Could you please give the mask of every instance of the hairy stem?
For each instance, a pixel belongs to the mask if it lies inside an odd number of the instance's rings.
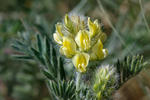
[[[80,72],[76,72],[77,75],[76,80],[76,90],[78,91],[80,87],[81,74]]]

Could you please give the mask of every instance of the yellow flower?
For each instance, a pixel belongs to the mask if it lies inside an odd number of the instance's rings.
[[[62,39],[63,35],[62,30],[62,25],[59,23],[57,23],[56,26],[56,33],[53,34],[53,37],[55,41],[59,44],[62,44]]]
[[[62,28],[63,27],[62,24],[58,23],[56,25],[56,32],[62,37],[63,37]]]
[[[76,44],[72,38],[67,37],[63,37],[63,40],[62,45],[60,49],[60,53],[64,55],[69,58],[75,55],[76,51]]]
[[[93,37],[99,33],[100,33],[101,29],[100,31],[100,25],[98,24],[98,20],[95,20],[94,23],[89,19],[91,18],[88,18],[88,25],[90,33],[90,37],[92,38]]]
[[[80,30],[84,30],[86,26],[85,22],[86,21],[82,20],[83,19],[78,16],[72,16],[71,18],[73,22],[75,27],[74,28],[74,29],[77,34]]]
[[[69,17],[68,14],[66,14],[64,20],[65,25],[68,26],[72,25],[73,23]]]
[[[56,33],[55,34],[54,32],[53,37],[56,43],[57,42],[58,44],[62,44],[62,41],[60,36]]]
[[[74,36],[72,35],[76,34],[75,30],[75,26],[73,22],[66,13],[65,17],[64,22],[65,27],[69,33],[72,33],[70,35]]]
[[[95,45],[93,46],[91,55],[89,56],[91,56],[90,59],[91,60],[97,60],[104,59],[108,54],[108,50],[107,49],[103,49],[103,45],[100,39],[99,39]]]
[[[78,45],[80,50],[83,51],[85,51],[89,49],[90,47],[90,40],[88,32],[85,30],[80,30],[75,38],[75,40],[77,44]]]
[[[86,70],[87,64],[88,66],[90,56],[86,53],[79,53],[75,55],[72,59],[72,61],[74,65],[79,72],[85,72]]]

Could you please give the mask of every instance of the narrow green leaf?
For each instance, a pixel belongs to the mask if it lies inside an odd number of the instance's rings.
[[[25,47],[26,45],[22,42],[18,40],[17,41],[16,39],[14,43],[19,46]]]
[[[14,58],[22,60],[32,60],[34,58],[32,56],[22,55],[13,55]]]
[[[51,46],[50,42],[47,38],[45,40],[46,44],[46,55],[49,57],[50,57],[50,46]],[[49,58],[49,59],[50,59],[51,58]]]
[[[37,43],[39,52],[42,56],[43,51],[42,48],[42,41],[39,34],[37,34]]]
[[[13,44],[11,47],[16,50],[20,52],[22,52],[22,48],[21,50],[17,45]]]
[[[44,60],[40,53],[35,49],[33,48],[31,48],[31,50],[36,58],[44,65],[45,65],[45,61]]]
[[[43,73],[48,79],[56,81],[55,80],[55,79],[51,73],[50,73],[46,70],[42,70]]]
[[[63,80],[67,79],[66,78],[65,72],[63,64],[63,60],[60,56],[58,59],[58,65],[60,74],[58,75],[60,75],[60,79]]]

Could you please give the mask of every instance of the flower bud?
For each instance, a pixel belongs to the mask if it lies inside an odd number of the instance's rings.
[[[94,92],[95,92],[98,99],[99,100],[103,100],[103,98],[107,98],[109,97],[110,99],[110,96],[115,88],[116,83],[117,81],[117,77],[116,77],[117,75],[115,74],[115,70],[112,66],[106,65],[105,66],[101,66],[96,72],[94,81],[93,88]]]

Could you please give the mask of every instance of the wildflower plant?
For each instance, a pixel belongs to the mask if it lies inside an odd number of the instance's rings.
[[[92,22],[89,17],[87,21],[86,21],[77,16],[73,16],[70,18],[67,14],[64,19],[64,23],[57,23],[56,26],[56,31],[53,35],[53,37],[56,43],[60,45],[60,50],[59,48],[60,53],[68,58],[72,59],[73,64],[76,68],[78,72],[85,72],[88,65],[89,61],[95,60],[99,60],[103,59],[108,55],[108,51],[107,49],[103,49],[103,43],[101,42],[104,42],[106,38],[106,34],[102,31],[100,24],[99,25],[98,20],[96,20],[93,22]]]
[[[145,68],[145,63],[142,56],[131,57],[119,62],[113,66],[106,65],[102,65],[98,68],[90,68],[90,71],[87,71],[87,69],[91,63],[96,63],[93,61],[99,61],[107,57],[108,53],[108,50],[103,48],[103,44],[106,39],[106,34],[102,30],[102,28],[98,20],[93,21],[89,18],[86,20],[78,16],[71,16],[65,15],[63,22],[60,22],[55,25],[56,30],[52,37],[50,37],[47,31],[43,26],[46,26],[41,24],[34,27],[38,32],[35,37],[34,31],[29,27],[25,21],[24,24],[25,30],[21,34],[18,40],[15,40],[12,47],[19,52],[14,57],[20,60],[33,61],[37,62],[39,64],[39,68],[45,77],[46,84],[51,96],[52,100],[106,100],[110,99],[115,90],[119,87],[128,79],[138,74],[141,70]],[[75,67],[75,73],[70,71],[66,70],[65,61],[66,58],[70,60]],[[56,44],[52,42],[54,40],[59,46],[59,52],[57,52]],[[87,80],[82,76],[91,74],[93,75],[89,76]],[[71,73],[73,77],[69,77],[68,73]],[[125,79],[122,82],[121,79]]]

